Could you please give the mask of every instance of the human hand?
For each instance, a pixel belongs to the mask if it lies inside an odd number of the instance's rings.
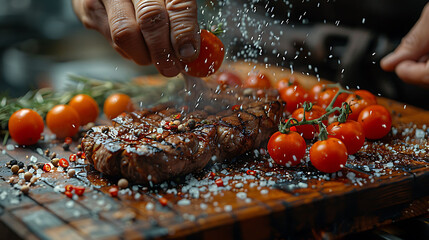
[[[189,62],[195,59],[198,55],[200,43],[199,30],[197,19],[197,9],[196,0],[72,0],[74,9],[77,15],[85,27],[99,31],[111,44],[115,50],[124,57],[131,60],[140,65],[145,65],[154,64],[160,73],[167,77],[175,76],[183,70],[181,61]]]
[[[402,40],[399,46],[395,50],[395,51],[384,57],[381,61],[381,68],[387,71],[395,71],[399,78],[408,83],[429,87],[429,4],[427,4],[424,9],[419,19],[407,35]]]

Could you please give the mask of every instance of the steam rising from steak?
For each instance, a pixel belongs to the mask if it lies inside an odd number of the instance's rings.
[[[151,109],[134,112],[122,115],[113,120],[113,126],[97,126],[88,131],[82,142],[82,146],[88,160],[99,171],[108,175],[122,176],[136,183],[160,183],[173,177],[201,170],[212,161],[222,161],[242,154],[258,146],[267,141],[271,134],[277,130],[277,126],[283,113],[283,103],[278,99],[276,94],[269,93],[261,98],[256,97],[256,91],[236,90],[219,90],[207,96],[212,100],[200,104],[199,109],[189,112],[184,108],[178,108],[170,104],[163,104]]]

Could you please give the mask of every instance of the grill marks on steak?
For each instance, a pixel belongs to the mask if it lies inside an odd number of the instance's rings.
[[[220,161],[237,156],[259,146],[277,129],[277,125],[283,112],[283,104],[275,98],[270,97],[257,101],[247,98],[241,101],[241,109],[231,109],[223,110],[216,114],[211,114],[207,111],[199,110],[185,114],[169,105],[161,105],[152,109],[129,113],[114,119],[113,126],[101,126],[92,128],[83,139],[82,144],[87,159],[94,165],[95,169],[106,174],[117,176],[121,175],[137,183],[159,183],[176,176],[190,173],[203,169],[211,160]],[[169,129],[167,122],[172,122],[178,114],[184,114],[180,118],[182,124],[186,126],[189,120],[195,121],[195,127],[190,124],[182,132],[175,128]]]

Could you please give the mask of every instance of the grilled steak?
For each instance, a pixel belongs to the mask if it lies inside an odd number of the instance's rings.
[[[170,104],[161,105],[151,109],[138,111],[122,115],[113,120],[113,126],[97,126],[88,131],[82,142],[82,146],[88,160],[99,171],[108,175],[122,176],[136,183],[159,183],[176,176],[191,173],[202,169],[211,161],[221,161],[235,157],[261,145],[276,129],[283,112],[283,104],[274,94],[257,99],[255,91],[246,97],[242,91],[231,94],[217,94],[216,102],[207,103],[203,109],[187,112],[182,108],[177,108]]]

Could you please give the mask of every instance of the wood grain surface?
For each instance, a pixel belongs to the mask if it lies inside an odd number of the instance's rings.
[[[77,173],[76,177],[69,178],[64,170],[55,168],[49,173],[41,173],[40,179],[31,186],[29,195],[21,194],[19,182],[23,175],[14,175],[6,165],[11,160],[23,161],[26,166],[35,162],[48,163],[51,159],[43,152],[48,149],[59,157],[68,158],[72,153],[76,153],[79,139],[75,139],[67,152],[62,147],[62,140],[44,140],[32,147],[17,147],[11,139],[6,146],[1,146],[0,163],[0,226],[2,238],[13,239],[123,239],[184,238],[211,239],[270,239],[274,238],[305,239],[339,238],[352,234],[429,213],[429,153],[428,140],[429,112],[379,97],[379,103],[386,106],[392,113],[394,129],[388,136],[378,141],[367,141],[363,149],[349,159],[345,168],[336,174],[321,174],[308,164],[292,168],[277,167],[268,160],[269,156],[263,151],[256,150],[225,164],[215,165],[203,172],[181,179],[176,187],[172,183],[151,187],[134,185],[119,191],[119,197],[111,197],[107,191],[117,184],[117,179],[107,178],[94,170],[82,159],[70,165]],[[253,69],[253,64],[235,64],[230,67],[244,78],[249,71],[260,71],[271,75],[273,82],[290,75],[290,71],[260,66]],[[83,196],[66,197],[63,191],[66,184],[85,186],[86,190]],[[317,81],[315,77],[294,73],[305,88],[309,88]],[[217,187],[214,179],[223,178],[225,187]],[[160,205],[159,198],[167,198],[167,206]],[[211,172],[216,172],[213,180],[206,175]],[[249,169],[255,171],[255,176],[245,172]]]

